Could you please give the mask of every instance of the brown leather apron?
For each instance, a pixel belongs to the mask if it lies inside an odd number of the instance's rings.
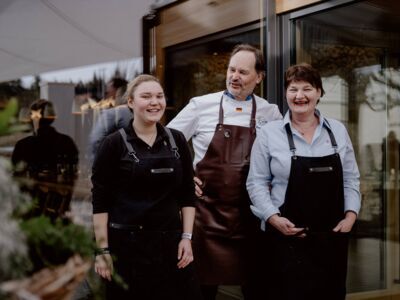
[[[216,126],[215,133],[204,157],[196,166],[196,174],[203,182],[203,195],[198,201],[196,211],[194,234],[194,241],[195,261],[201,284],[243,284],[247,273],[247,269],[250,264],[247,253],[250,243],[248,239],[250,233],[256,231],[258,227],[257,219],[250,212],[250,202],[246,187],[246,181],[248,173],[251,148],[256,135],[255,123],[256,105],[254,96],[252,96],[252,109],[250,123],[250,127],[237,126],[223,124],[223,97],[221,97],[219,112],[219,122]]]

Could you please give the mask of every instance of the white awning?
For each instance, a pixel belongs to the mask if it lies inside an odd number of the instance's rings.
[[[155,0],[0,0],[0,82],[19,78],[22,76],[39,74],[43,72],[52,71],[104,62],[128,59],[142,56],[142,39],[141,24],[142,16],[150,12],[150,6]]]

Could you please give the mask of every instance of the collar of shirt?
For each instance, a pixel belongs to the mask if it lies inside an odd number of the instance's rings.
[[[163,127],[160,123],[158,123],[156,124],[157,128],[157,136],[155,141],[154,144],[158,142],[160,140],[168,140],[168,136]],[[124,128],[127,134],[127,139],[128,141],[132,141],[136,139],[140,139],[137,135],[135,131],[133,129],[132,122],[129,122],[130,125]]]
[[[291,123],[290,114],[291,116],[291,112],[292,111],[288,110],[285,115],[283,119],[283,126],[281,127],[286,127],[284,126],[288,123],[290,123],[291,129],[293,129],[293,127]],[[323,117],[318,109],[315,109],[315,113],[314,114],[318,117],[319,121],[318,128],[322,128],[324,120],[324,117]],[[330,125],[327,121],[326,123],[330,129],[331,127]]]
[[[225,95],[234,100],[238,100],[233,96],[235,95],[232,95],[229,91],[225,90],[224,92],[224,96]],[[252,99],[252,94],[251,94],[247,96],[245,100],[246,101],[248,101]]]

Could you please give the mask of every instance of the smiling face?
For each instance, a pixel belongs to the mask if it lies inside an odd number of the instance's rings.
[[[226,81],[226,85],[229,92],[234,96],[236,100],[245,100],[248,95],[252,94],[254,89],[256,85],[260,83],[262,79],[262,74],[257,73],[255,66],[256,60],[254,53],[247,51],[240,51],[231,57],[228,68],[227,72]]]
[[[146,81],[139,84],[135,89],[133,93],[133,96],[129,98],[128,103],[129,107],[133,109],[134,113],[134,118],[137,122],[141,122],[146,125],[150,125],[158,122],[162,117],[165,111],[166,103],[164,92],[161,86],[158,82],[154,81]]]
[[[303,115],[313,115],[317,104],[321,96],[321,90],[316,88],[306,81],[291,81],[286,90],[286,94],[287,102],[292,114]]]

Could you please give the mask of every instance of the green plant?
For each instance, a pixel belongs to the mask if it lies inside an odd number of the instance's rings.
[[[53,221],[48,217],[43,215],[26,220],[20,222],[20,226],[27,239],[27,243],[30,250],[30,255],[34,265],[34,272],[44,267],[59,265],[65,263],[69,258],[75,254],[79,254],[82,258],[88,258],[94,254],[95,244],[91,235],[84,227],[74,224],[67,220],[61,219],[57,219]]]
[[[14,132],[23,131],[30,127],[26,124],[17,124],[16,119],[16,115],[18,111],[18,102],[17,98],[13,97],[8,102],[4,109],[0,111],[0,136]]]

